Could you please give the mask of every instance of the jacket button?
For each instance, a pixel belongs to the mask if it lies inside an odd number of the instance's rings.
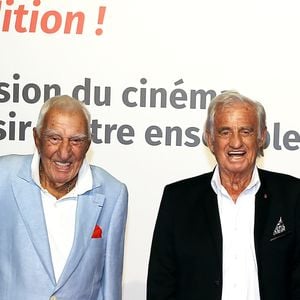
[[[56,296],[51,296],[49,300],[58,300]]]

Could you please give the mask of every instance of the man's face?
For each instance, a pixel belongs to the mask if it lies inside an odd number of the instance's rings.
[[[256,111],[253,107],[245,103],[236,103],[217,107],[215,115],[213,136],[208,135],[208,145],[210,149],[214,154],[218,163],[221,172],[223,172],[229,175],[248,175],[252,173],[259,150],[259,148],[263,145],[265,137],[265,132],[263,132],[261,139],[258,139],[258,123]]]
[[[79,111],[62,111],[54,108],[49,110],[45,117],[44,123],[39,137],[34,130],[34,137],[36,146],[40,154],[41,162],[46,183],[46,185],[54,188],[62,186],[73,179],[78,173],[90,144],[88,137],[88,130],[83,113]]]

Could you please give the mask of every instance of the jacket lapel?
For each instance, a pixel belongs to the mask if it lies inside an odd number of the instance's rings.
[[[260,243],[263,237],[264,231],[265,233],[266,224],[270,210],[270,201],[269,197],[264,180],[263,171],[259,170],[259,175],[261,183],[261,185],[256,195],[255,200],[255,213],[254,234],[255,247],[256,251],[257,261],[259,261],[259,252],[260,254],[259,247]]]
[[[269,197],[264,180],[264,174],[262,170],[259,170],[259,174],[261,183],[260,189],[258,191],[255,198],[255,216],[254,235],[255,245],[257,260],[259,263],[259,257],[260,253],[259,248],[266,226],[266,221],[268,218],[270,205],[270,201]],[[206,195],[204,203],[204,206],[207,218],[208,228],[211,232],[211,235],[216,248],[216,253],[220,263],[220,266],[222,266],[222,233],[219,212],[218,207],[217,196],[210,187],[210,189],[202,194]],[[209,180],[208,186],[210,186],[210,182]]]
[[[202,194],[206,194],[204,204],[205,211],[207,218],[208,228],[206,229],[210,230],[214,245],[215,245],[216,253],[219,262],[221,267],[222,267],[222,233],[220,219],[217,199],[217,195],[213,192],[212,188],[209,188],[207,192]],[[207,186],[211,187],[210,186],[210,180]]]
[[[63,285],[73,272],[86,250],[91,239],[91,235],[103,206],[105,198],[100,185],[94,186],[92,190],[78,197],[78,201],[76,215],[75,234],[72,248],[64,269],[57,284],[55,278],[52,262],[47,230],[43,211],[43,207],[41,198],[40,189],[34,182],[31,176],[31,159],[28,159],[20,169],[20,172],[12,184],[12,187],[16,202],[28,233],[30,239],[45,270],[54,286],[56,285],[56,291]]]
[[[76,218],[75,233],[73,245],[69,256],[64,269],[59,279],[56,289],[59,289],[65,283],[72,273],[77,266],[79,262],[84,254],[91,240],[91,236],[100,213],[102,209],[104,203],[105,197],[101,192],[100,186],[89,192],[79,196],[77,205]]]
[[[12,183],[12,187],[18,207],[30,239],[45,270],[53,284],[55,284],[55,280],[51,257],[47,231],[44,217],[40,191],[39,187],[32,180],[30,173],[30,167],[27,165],[20,169],[21,170],[17,178]]]

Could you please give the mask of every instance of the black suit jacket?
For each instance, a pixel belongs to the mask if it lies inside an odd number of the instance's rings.
[[[221,300],[222,290],[222,234],[217,201],[217,196],[211,187],[212,172],[192,178],[183,180],[166,186],[163,195],[154,231],[149,264],[147,286],[147,300]],[[261,300],[300,300],[300,180],[291,176],[267,171],[259,170],[261,186],[256,195],[255,206],[255,223],[254,236]],[[274,230],[281,217],[286,229],[281,233],[274,235]]]

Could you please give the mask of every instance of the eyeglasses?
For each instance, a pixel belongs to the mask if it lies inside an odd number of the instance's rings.
[[[67,139],[71,145],[72,146],[80,146],[84,144],[88,139],[88,137],[84,136],[83,136],[63,137],[59,135],[55,134],[45,134],[42,136],[44,140],[45,140],[53,145],[59,145],[64,141],[62,140]]]

